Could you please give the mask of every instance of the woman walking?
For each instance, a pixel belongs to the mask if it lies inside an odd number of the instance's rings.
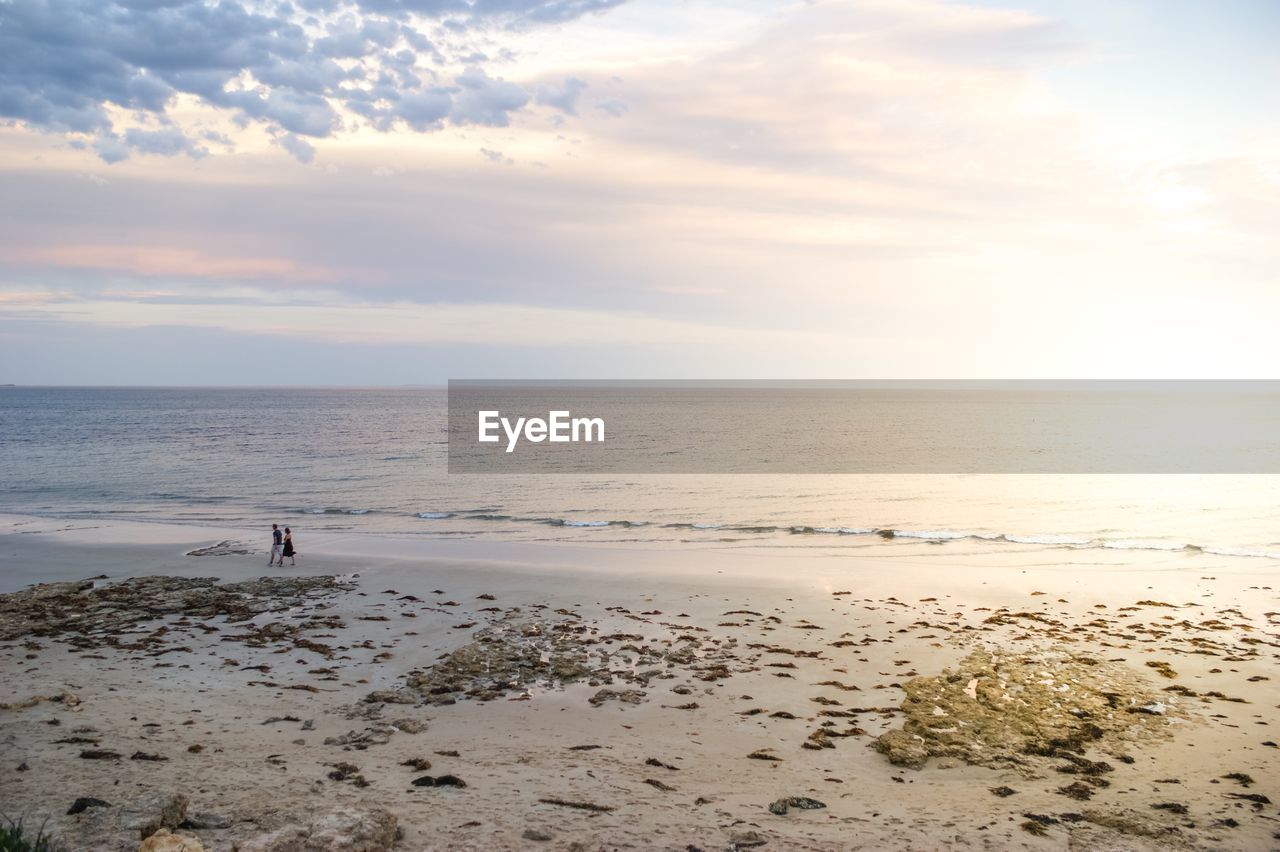
[[[291,530],[287,526],[284,531],[283,548],[280,559],[280,565],[283,566],[283,558],[287,557],[291,559],[291,566],[296,566],[295,552]]]

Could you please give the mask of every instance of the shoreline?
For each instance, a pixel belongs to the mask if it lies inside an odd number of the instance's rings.
[[[0,743],[26,771],[0,773],[0,796],[14,813],[76,837],[141,797],[176,790],[190,799],[188,811],[226,816],[224,828],[173,827],[212,849],[250,848],[262,835],[316,826],[343,808],[392,814],[404,836],[394,849],[741,849],[763,839],[765,849],[932,848],[1272,848],[1277,808],[1235,795],[1280,798],[1275,725],[1278,596],[1265,564],[1209,555],[1058,552],[979,549],[921,544],[887,550],[607,547],[474,541],[406,541],[384,536],[308,535],[297,569],[265,569],[264,553],[185,556],[217,542],[266,539],[262,532],[119,522],[96,524],[0,515],[0,592],[106,574],[108,589],[134,576],[216,577],[223,582],[330,575],[355,584],[237,621],[224,613],[151,612],[112,642],[67,630],[0,641],[4,704],[74,691],[75,708],[48,702],[0,711]],[[1112,682],[1170,708],[1149,738],[1122,716],[1117,735],[1074,752],[988,767],[951,742],[916,768],[889,762],[914,757],[874,746],[884,735],[921,721],[899,708],[921,689],[945,689],[942,670],[1016,672],[1016,657],[1056,670],[1084,652]],[[499,647],[535,621],[572,639],[560,649],[526,636],[512,646],[566,654],[592,673],[499,689],[462,665],[470,650]],[[468,784],[459,790],[411,785],[424,773],[399,765],[416,757]],[[80,745],[55,742],[79,726],[120,759],[83,760]],[[410,683],[434,684],[447,673],[461,690],[442,703]],[[767,806],[791,798],[819,800],[824,808],[773,814]],[[1064,774],[1075,758],[1112,766],[1103,776]],[[85,795],[113,805],[67,816],[70,801]],[[117,833],[99,849],[137,849],[138,838]],[[612,811],[584,811],[545,800],[595,803]],[[965,700],[936,699],[955,715]],[[163,762],[129,760],[132,753],[161,755]],[[303,633],[269,625],[315,624]],[[1250,776],[1249,788],[1221,776]]]

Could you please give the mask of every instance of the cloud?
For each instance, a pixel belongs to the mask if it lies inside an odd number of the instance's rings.
[[[708,44],[700,28],[670,51],[615,58],[617,46],[636,42],[633,15],[592,22],[590,37],[547,38],[526,73],[478,59],[473,72],[389,62],[405,48],[404,36],[359,78],[345,78],[339,116],[385,127],[451,128],[459,96],[471,93],[457,119],[515,127],[440,133],[427,147],[411,134],[327,143],[295,133],[341,171],[266,168],[248,157],[191,167],[184,157],[146,173],[118,169],[106,187],[75,177],[84,165],[35,161],[40,139],[17,129],[0,130],[8,155],[0,240],[9,269],[0,286],[76,293],[87,316],[234,329],[243,316],[256,327],[259,302],[226,295],[232,287],[257,287],[291,308],[267,312],[285,335],[310,329],[312,348],[351,334],[377,347],[379,337],[442,347],[434,364],[461,363],[508,335],[549,347],[609,339],[624,319],[637,319],[635,370],[652,370],[674,337],[656,318],[685,322],[678,349],[808,374],[896,374],[913,363],[923,375],[1073,374],[1188,375],[1247,373],[1277,359],[1264,319],[1280,311],[1277,289],[1275,131],[1245,150],[1217,135],[1184,157],[1152,153],[1153,125],[1138,118],[1131,145],[1117,146],[1098,112],[1056,81],[1093,62],[1087,50],[1070,54],[1057,26],[1026,14],[931,0],[814,0]],[[167,307],[98,306],[105,285],[123,291],[190,289]],[[466,39],[470,9],[457,15],[462,31],[423,31],[451,62],[465,46],[498,56],[502,43]],[[544,121],[521,122],[515,83],[528,80],[543,116],[581,114],[562,138]],[[1199,123],[1205,99],[1189,91],[1172,100],[1184,126]],[[96,330],[70,319],[45,345],[50,354]],[[788,329],[799,338],[732,336],[713,331],[719,327]],[[803,344],[807,332],[846,340],[821,358]],[[574,67],[596,68],[590,87],[565,100]],[[595,102],[625,98],[626,119],[608,121]],[[583,364],[564,351],[546,374],[571,374]],[[1136,104],[1143,93],[1116,80],[1109,97]],[[700,356],[672,368],[715,375]],[[142,252],[149,245],[183,252],[178,257]],[[342,38],[356,25],[315,29]],[[127,134],[119,128],[114,142],[128,155]],[[38,323],[33,310],[9,324]],[[369,60],[333,60],[349,70]],[[1188,328],[1204,346],[1186,347]],[[493,167],[512,156],[521,167]],[[250,85],[237,77],[227,94]]]
[[[316,294],[326,304],[282,300],[268,293],[247,293],[233,301],[215,303],[205,299],[173,298],[171,293],[102,293],[89,298],[69,299],[64,295],[20,292],[0,300],[0,319],[41,318],[78,324],[127,328],[170,327],[209,328],[278,337],[306,338],[340,343],[483,344],[499,339],[506,345],[537,346],[713,343],[717,345],[746,346],[771,342],[811,346],[829,339],[827,335],[811,335],[664,318],[638,312],[571,309],[512,304],[335,303],[331,294]]]
[[[297,157],[302,137],[321,138],[365,124],[382,133],[402,126],[425,133],[445,124],[503,127],[532,97],[518,84],[490,77],[478,63],[487,61],[474,45],[491,29],[519,30],[560,23],[617,6],[623,0],[310,0],[297,7],[287,2],[269,4],[231,0],[0,0],[0,117],[41,131],[69,135],[92,148],[105,162],[118,162],[133,153],[202,156],[209,152],[186,139],[191,134],[178,125],[178,105],[184,98],[230,115],[242,125],[258,125],[299,139],[283,144]],[[575,94],[567,88],[553,97],[560,109],[571,113]],[[425,34],[428,30],[443,34],[445,49]],[[448,82],[454,68],[468,66]]]
[[[557,87],[544,85],[537,88],[536,100],[539,104],[553,107],[568,115],[577,115],[576,105],[580,95],[589,85],[584,81],[572,76],[566,78],[561,86]]]
[[[358,0],[359,7],[368,12],[403,15],[411,14],[434,18],[451,17],[473,23],[496,21],[510,29],[518,29],[540,24],[561,23],[593,13],[602,12],[622,4],[626,0]]]
[[[494,127],[506,127],[510,122],[509,114],[524,107],[531,97],[520,87],[507,81],[490,79],[480,68],[470,68],[457,77],[458,88],[449,117],[456,124],[472,124]]]
[[[293,156],[301,163],[308,164],[313,161],[316,149],[313,145],[293,134],[286,134],[276,140],[278,144]]]
[[[615,118],[623,116],[628,110],[627,104],[622,100],[615,98],[607,98],[596,102],[594,105],[596,109],[605,114]]]
[[[453,107],[452,93],[448,90],[441,88],[432,88],[405,95],[398,99],[393,111],[394,118],[400,119],[412,129],[418,131],[427,131],[439,128],[450,114]],[[374,109],[367,115],[378,118],[383,124],[390,117]]]
[[[139,244],[82,243],[53,246],[0,246],[0,261],[12,266],[41,267],[48,269],[77,270],[128,274],[144,278],[309,281],[330,281],[342,278],[348,271],[339,268],[309,264],[286,257],[219,253],[193,248]]]
[[[155,130],[147,130],[135,127],[125,130],[125,143],[132,149],[140,153],[158,154],[170,156],[183,153],[197,159],[208,154],[208,150],[192,141],[181,131],[175,128],[166,128]]]

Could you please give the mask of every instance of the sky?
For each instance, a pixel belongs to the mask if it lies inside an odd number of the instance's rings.
[[[0,384],[435,384],[454,378],[1275,378],[1280,356],[1280,53],[1280,5],[1271,0],[1011,0],[816,0],[812,2],[587,0],[0,0]]]

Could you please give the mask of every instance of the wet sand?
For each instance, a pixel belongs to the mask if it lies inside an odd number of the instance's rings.
[[[935,849],[939,848],[1270,849],[1278,846],[1280,609],[1274,569],[1263,561],[1182,553],[1099,552],[907,542],[857,549],[604,548],[479,542],[432,542],[331,534],[306,538],[298,568],[267,569],[258,531],[0,517],[0,740],[0,798],[8,815],[47,825],[74,849],[132,849],[159,824],[210,849],[383,848],[398,833],[397,849]],[[25,587],[97,577],[93,584],[48,589],[45,607]],[[66,814],[81,796],[108,803]],[[285,580],[223,587],[263,576]]]

